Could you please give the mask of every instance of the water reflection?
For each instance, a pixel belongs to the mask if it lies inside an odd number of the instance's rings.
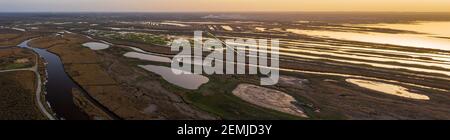
[[[44,49],[34,48],[27,45],[30,40],[28,40],[18,45],[23,48],[27,48],[31,49],[44,59],[47,64],[45,66],[47,75],[46,80],[48,81],[45,85],[46,93],[47,91],[46,99],[50,104],[53,110],[57,115],[58,117],[62,117],[62,119],[75,120],[87,120],[88,116],[79,109],[75,104],[73,99],[73,95],[71,94],[74,89],[78,89],[84,93],[81,87],[77,84],[67,75],[65,71],[64,66],[60,58],[55,54],[51,53]]]
[[[190,89],[193,90],[197,89],[202,85],[208,82],[209,80],[210,79],[205,76],[204,76],[196,74],[184,74],[178,75],[174,73],[173,72],[171,68],[163,66],[147,65],[140,65],[138,66],[146,70],[157,74],[160,75],[168,82],[186,89]]]
[[[384,83],[372,81],[357,79],[346,79],[347,82],[358,85],[358,86],[372,90],[388,94],[402,97],[411,99],[424,100],[430,100],[430,98],[428,96],[420,94],[410,92],[408,89],[397,85],[395,85]]]
[[[158,62],[171,63],[172,61],[171,59],[167,57],[163,57],[149,54],[134,52],[127,52],[129,53],[125,53],[124,56],[130,58],[134,58],[147,61],[153,61]]]
[[[90,42],[82,44],[84,46],[89,48],[93,50],[101,50],[109,48],[109,45],[104,43],[94,42]]]
[[[430,22],[420,21],[422,22],[418,22],[406,24],[402,23],[394,24],[369,24],[363,25],[361,26],[368,27],[385,28],[401,30],[406,30],[411,31],[428,34],[430,35],[444,37],[450,37],[450,30],[447,29],[450,27],[450,22]]]
[[[423,35],[413,34],[399,34],[377,33],[372,33],[350,32],[327,31],[319,30],[306,30],[292,29],[288,29],[287,31],[299,34],[322,37],[333,38],[337,39],[346,40],[365,42],[396,45],[414,47],[421,48],[425,48],[445,50],[450,50],[450,39],[437,38]]]
[[[450,50],[450,40],[444,37],[450,37],[450,31],[446,30],[446,29],[450,28],[450,22],[424,22],[426,23],[410,24],[383,24],[361,25],[354,25],[357,26],[361,26],[382,28],[391,29],[410,31],[424,33],[422,34],[403,34],[383,33],[365,32],[339,31],[317,30],[307,30],[291,29],[287,29],[288,32],[313,36],[332,38],[346,40],[366,42],[384,44],[390,44],[395,45],[415,47],[422,48],[427,48],[445,50]],[[442,37],[444,38],[437,38]]]

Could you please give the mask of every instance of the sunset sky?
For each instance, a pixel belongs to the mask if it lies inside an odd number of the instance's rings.
[[[79,11],[101,11],[105,12],[109,11],[148,12],[176,12],[189,11],[191,12],[206,11],[212,12],[217,11],[299,11],[404,11],[427,12],[450,12],[450,0],[0,0],[0,11],[7,12],[28,12],[32,11],[51,12],[66,11],[64,12]]]

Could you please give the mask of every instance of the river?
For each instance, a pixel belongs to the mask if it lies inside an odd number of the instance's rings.
[[[19,43],[19,47],[32,49],[35,52],[47,62],[46,69],[48,74],[47,79],[48,81],[46,85],[46,99],[50,104],[52,109],[57,115],[56,117],[60,119],[75,120],[87,120],[90,118],[86,114],[81,111],[74,103],[72,94],[72,89],[78,89],[84,92],[82,88],[71,79],[64,70],[64,66],[59,56],[49,52],[45,49],[33,48],[28,45],[29,40],[28,40],[20,44]]]

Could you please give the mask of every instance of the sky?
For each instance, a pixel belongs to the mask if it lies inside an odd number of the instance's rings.
[[[385,11],[408,12],[450,12],[450,0],[0,0],[0,12],[88,12],[213,12],[256,11]]]

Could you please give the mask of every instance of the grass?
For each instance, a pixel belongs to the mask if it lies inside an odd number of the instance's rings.
[[[95,36],[104,37],[110,39],[128,41],[137,43],[141,43],[151,45],[166,45],[168,42],[168,40],[163,37],[151,34],[143,33],[121,33],[109,31],[98,31],[94,33]]]
[[[14,63],[10,64],[8,64],[1,66],[0,65],[0,69],[8,70],[9,69],[14,69],[27,68],[33,66],[30,64]]]
[[[249,83],[259,85],[259,81],[258,76],[245,76],[237,75],[239,76],[221,75],[214,75],[210,76],[209,75],[210,81],[202,86],[197,90],[187,90],[172,84],[166,81],[160,76],[151,77],[153,79],[158,79],[164,88],[174,93],[178,93],[184,100],[186,102],[199,109],[226,120],[297,120],[306,119],[281,112],[257,106],[247,102],[233,95],[232,92],[240,83]],[[329,110],[321,106],[317,106],[321,109],[321,113],[317,113],[315,109],[302,104],[301,106],[309,117],[308,119],[324,119],[328,120],[345,119],[341,114]],[[286,90],[275,86],[270,88],[282,91],[293,96],[298,102],[306,104],[312,104],[316,105],[317,102],[310,101],[311,98],[306,98],[297,90]],[[137,67],[137,65],[147,65],[147,64],[170,67],[170,64],[166,63],[153,62],[134,59],[124,58],[125,62],[131,67]],[[109,54],[122,57],[123,53],[128,52],[127,49],[121,48],[112,48],[107,50]],[[297,77],[303,77],[307,75],[298,75],[295,73],[283,73]],[[319,77],[315,76],[305,77],[306,78],[330,78],[329,76]],[[149,78],[149,77],[138,77],[138,81]]]
[[[168,43],[167,42],[164,38],[158,36],[147,34],[140,34],[132,33],[128,33],[126,34],[118,34],[120,35],[115,34],[115,35],[111,37],[114,39],[124,40],[128,41],[141,43],[148,44],[164,45]]]
[[[0,29],[0,47],[5,46],[15,46],[26,40],[36,37],[40,34],[39,33],[29,32],[20,32],[10,29]]]
[[[35,78],[34,73],[30,72],[9,72],[7,73],[0,73],[0,96],[3,98],[0,98],[0,120],[41,120],[46,119],[40,112],[36,105],[34,93],[35,84],[33,79]]]
[[[233,95],[232,92],[242,81],[238,80],[239,79],[226,78],[219,76],[210,76],[210,81],[199,89],[194,91],[187,91],[178,87],[167,82],[162,80],[163,85],[168,89],[172,90],[177,93],[182,93],[182,97],[189,103],[202,110],[206,111],[226,120],[295,120],[304,119],[295,116],[273,110],[268,109],[264,108],[248,103]]]
[[[2,49],[0,52],[0,70],[17,69],[24,68],[28,68],[33,66],[35,61],[35,57],[31,51],[32,50],[29,50],[21,48],[10,48],[6,49]],[[23,63],[18,63],[14,61],[18,60],[21,59],[26,59],[30,61]]]
[[[209,76],[210,81],[202,86],[197,90],[187,90],[172,84],[166,81],[161,77],[157,77],[164,88],[180,95],[188,103],[199,109],[207,112],[226,120],[295,120],[306,119],[277,111],[257,106],[247,102],[232,94],[232,92],[240,83],[253,81],[242,77],[235,78],[235,77],[219,75]],[[145,65],[149,64],[154,65],[170,67],[170,64],[165,63],[153,62],[131,59],[125,59],[130,66]],[[116,49],[110,52],[116,55],[120,55],[123,49]],[[139,79],[144,79],[149,77],[139,77]]]

